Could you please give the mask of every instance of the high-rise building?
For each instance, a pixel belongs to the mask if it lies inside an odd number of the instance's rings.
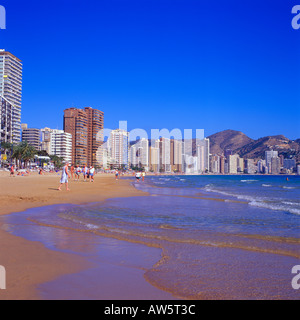
[[[69,133],[67,133],[62,130],[58,130],[52,134],[51,149],[51,155],[55,155],[64,159],[64,162],[72,163],[72,135]]]
[[[104,124],[104,113],[96,109],[90,108],[81,109],[73,108],[69,108],[64,111],[64,132],[72,134],[72,163],[82,166],[86,165],[90,166],[92,165],[95,167],[101,164],[97,160],[97,153],[101,146],[103,142],[101,138],[101,134]]]
[[[247,173],[250,174],[255,174],[257,169],[257,168],[254,163],[254,160],[252,159],[246,159],[245,162],[245,168]]]
[[[149,161],[150,171],[156,172],[160,172],[160,140],[158,139],[156,140],[152,140],[151,142],[151,146],[149,150]]]
[[[24,128],[22,131],[22,141],[26,141],[37,150],[40,150],[40,148],[41,134],[40,129],[33,128],[29,128],[23,127]]]
[[[109,139],[109,145],[111,161],[111,165],[115,168],[128,168],[129,164],[129,133],[126,131],[121,129],[117,129],[111,131]]]
[[[0,96],[0,143],[2,142],[6,142],[13,143],[13,124],[12,120],[13,116],[12,115],[13,111],[13,107],[11,103],[6,99],[5,98]]]
[[[294,158],[292,159],[284,159],[283,162],[283,167],[286,169],[290,170],[294,170],[295,167],[296,169],[296,159]]]
[[[130,151],[130,163],[131,165],[136,167],[137,166],[141,168],[145,168],[146,171],[150,170],[149,169],[149,143],[148,139],[144,138],[141,138],[138,142],[131,146]]]
[[[173,140],[172,138],[171,143],[171,170],[174,172],[182,172],[182,168],[183,152],[183,144],[182,140]]]
[[[266,165],[266,161],[264,160],[260,160],[262,159],[258,160],[257,165],[257,169],[258,173],[266,173],[265,171]]]
[[[202,174],[210,171],[210,140],[206,138],[202,140],[197,140],[196,144],[197,156],[198,161],[197,166],[198,171]]]
[[[265,153],[265,157],[266,165],[268,168],[270,173],[271,169],[271,159],[274,157],[278,157],[278,151],[268,150],[270,151],[266,151]]]
[[[281,170],[280,158],[278,156],[274,156],[271,158],[271,162],[269,168],[270,169],[269,173],[274,174],[279,174]]]
[[[1,108],[1,119],[6,119],[5,123],[11,125],[11,137],[9,142],[16,143],[21,142],[21,110],[22,88],[22,64],[21,60],[16,57],[12,54],[8,52],[1,48],[0,53],[0,97],[5,98],[6,104],[10,104],[10,108]],[[7,133],[7,126],[4,129]],[[0,130],[3,130],[1,127]]]
[[[162,171],[167,173],[171,172],[171,140],[168,138],[162,137],[160,140],[160,159],[161,169]]]
[[[231,174],[237,174],[238,172],[238,168],[239,156],[236,154],[232,155],[229,155],[228,158],[228,173]]]
[[[237,171],[243,173],[244,171],[244,159],[239,157],[237,157]]]
[[[220,172],[221,174],[225,174],[225,156],[221,155],[220,158]]]
[[[215,174],[221,173],[220,172],[220,157],[217,155],[211,155],[210,158],[210,172],[214,173]]]
[[[72,162],[72,136],[70,133],[66,133],[62,130],[53,129],[47,128],[45,128],[40,130],[42,134],[41,149],[42,150],[46,151],[49,155],[55,155],[64,159],[65,162]]]

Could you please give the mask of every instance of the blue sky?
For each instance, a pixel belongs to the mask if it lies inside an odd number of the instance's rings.
[[[5,6],[7,14],[7,30],[0,30],[0,46],[18,56],[23,62],[23,89],[22,122],[28,123],[30,127],[42,127],[63,128],[63,109],[70,107],[83,107],[90,106],[105,111],[105,127],[113,129],[118,126],[118,120],[127,120],[129,129],[142,128],[148,131],[158,128],[205,129],[206,136],[225,129],[240,130],[253,139],[268,135],[284,134],[291,139],[300,138],[300,31],[291,28],[292,7],[300,2],[285,0],[278,1],[254,0],[250,2],[227,0],[108,0],[68,0],[36,1],[0,0],[0,4]]]

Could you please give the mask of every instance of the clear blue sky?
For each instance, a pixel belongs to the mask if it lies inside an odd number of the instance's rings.
[[[105,127],[114,129],[120,120],[128,120],[129,129],[140,128],[148,130],[155,128],[205,129],[206,136],[225,129],[241,130],[253,139],[268,135],[284,134],[291,139],[300,138],[300,31],[291,28],[292,7],[300,1],[278,0],[253,0],[249,1],[211,0],[54,0],[50,1],[32,0],[0,0],[0,4],[7,8],[7,30],[0,30],[0,48],[4,48],[19,57],[23,62],[23,89],[22,122],[28,123],[30,127],[44,127],[63,128],[63,110],[68,107],[90,107],[98,108],[105,112]]]

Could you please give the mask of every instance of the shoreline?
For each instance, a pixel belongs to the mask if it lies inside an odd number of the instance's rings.
[[[67,253],[47,248],[42,242],[28,240],[20,236],[12,235],[4,226],[0,221],[0,241],[4,245],[0,252],[0,264],[6,268],[6,290],[0,290],[0,300],[38,300],[43,298],[37,288],[62,277],[83,272],[91,267],[91,263],[76,253]],[[131,186],[129,181],[121,178],[117,182],[113,175],[96,175],[94,183],[79,181],[70,181],[70,193],[63,188],[60,193],[57,189],[59,183],[60,175],[56,174],[39,175],[34,173],[29,176],[10,177],[7,173],[0,172],[0,201],[1,209],[0,216],[10,215],[16,213],[22,213],[30,209],[62,204],[83,205],[87,203],[100,202],[110,198],[140,196],[144,196],[148,193],[137,190]],[[139,273],[135,270],[131,276],[143,287],[148,288],[152,287]],[[154,296],[159,289],[153,288]]]

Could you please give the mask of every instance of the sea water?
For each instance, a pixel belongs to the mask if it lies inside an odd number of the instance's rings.
[[[160,248],[162,257],[152,266],[146,269],[144,275],[148,282],[157,288],[171,293],[176,297],[190,299],[300,299],[299,291],[293,289],[291,283],[293,276],[291,272],[294,265],[300,264],[300,177],[292,176],[287,180],[285,176],[147,176],[144,182],[131,181],[135,187],[149,194],[137,197],[109,199],[105,202],[81,205],[63,205],[53,206],[19,215],[13,215],[6,218],[6,224],[11,232],[26,237],[29,227],[31,239],[45,242],[50,247],[68,251],[88,252],[94,237],[102,237],[144,245],[145,251],[150,247]],[[63,231],[71,231],[77,234],[90,234],[89,243],[83,244],[80,236],[74,236],[69,244]]]

